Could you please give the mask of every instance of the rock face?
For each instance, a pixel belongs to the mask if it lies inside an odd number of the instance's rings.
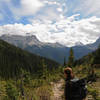
[[[21,46],[19,45],[23,46],[23,48],[27,46],[28,45],[32,46],[33,45],[39,45],[37,46],[42,45],[44,44],[40,42],[36,37],[37,36],[26,36],[12,35],[2,35],[0,38],[10,43],[15,45],[16,46]]]
[[[39,41],[36,36],[33,35],[29,36],[12,35],[2,35],[0,38],[16,46],[28,51],[32,53],[34,53],[38,55],[43,56],[47,58],[52,59],[60,63],[63,63],[64,57],[66,57],[66,61],[69,55],[69,52],[70,48],[62,45],[58,43],[44,43]],[[71,47],[74,49],[74,54],[76,59],[80,58],[85,55],[86,55],[90,52],[94,51],[96,48],[97,50],[97,48],[100,43],[100,37],[95,43],[87,45],[84,45],[80,43],[77,43],[76,46]]]

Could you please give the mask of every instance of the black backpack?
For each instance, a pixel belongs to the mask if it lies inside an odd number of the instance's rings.
[[[69,84],[70,89],[69,93],[70,91],[69,95],[70,93],[70,100],[81,100],[85,98],[87,94],[86,81],[85,79],[73,79],[67,82],[67,84]]]

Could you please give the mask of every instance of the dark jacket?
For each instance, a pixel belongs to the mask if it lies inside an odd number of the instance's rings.
[[[80,80],[76,78],[73,79],[69,80],[71,79],[67,79],[65,82],[65,100],[77,100],[82,100],[82,98],[80,98],[80,96],[76,99],[75,98],[75,96],[72,96],[72,94],[73,90],[76,94],[78,90],[76,89],[72,89],[71,85],[70,84],[71,81],[75,81],[73,82]]]
[[[66,80],[65,83],[65,100],[71,100],[71,99],[70,96],[71,98],[70,89],[69,80]]]

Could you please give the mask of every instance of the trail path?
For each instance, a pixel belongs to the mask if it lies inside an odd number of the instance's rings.
[[[62,79],[56,83],[52,83],[53,85],[52,86],[53,94],[54,94],[52,98],[52,100],[63,100],[62,97],[64,93],[63,84],[64,86],[64,80]]]

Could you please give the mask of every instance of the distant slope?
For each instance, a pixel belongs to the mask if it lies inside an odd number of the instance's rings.
[[[8,78],[11,77],[18,76],[20,74],[20,70],[23,69],[32,73],[32,74],[36,74],[38,73],[41,68],[42,70],[42,60],[44,59],[45,64],[46,64],[49,69],[57,68],[59,64],[51,60],[38,56],[23,50],[19,48],[9,44],[8,43],[3,41],[4,40],[0,40],[0,76]]]
[[[99,65],[100,68],[100,47],[98,48],[96,49],[98,50],[96,50],[91,53],[90,53],[87,55],[77,60],[76,59],[75,65],[88,64],[88,65],[91,64]]]
[[[39,41],[36,36],[28,36],[12,35],[2,35],[0,38],[10,43],[15,45],[16,46],[28,51],[35,54],[51,59],[56,61],[62,64],[63,64],[64,60],[64,58],[65,56],[67,61],[69,54],[69,52],[70,48],[68,47],[66,47],[58,43],[44,43]],[[80,43],[77,43],[76,46],[74,46],[72,47],[74,51],[75,57],[77,59],[78,59],[86,55],[91,52],[92,52],[97,49],[97,48],[100,43],[100,37],[96,42],[92,44],[84,45]]]

